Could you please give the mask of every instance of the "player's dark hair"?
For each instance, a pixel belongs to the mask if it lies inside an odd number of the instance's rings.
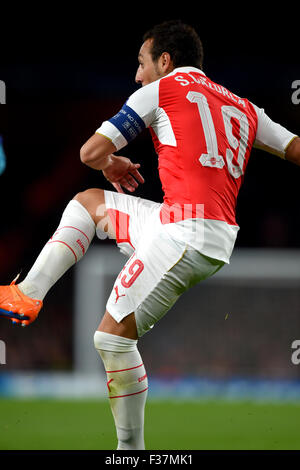
[[[193,66],[202,69],[203,63],[203,45],[198,35],[193,27],[184,23],[180,20],[169,20],[155,26],[144,34],[143,39],[144,42],[149,39],[153,39],[153,42],[151,52],[152,59],[155,63],[158,60],[162,53],[168,52],[173,62],[174,67],[187,66]]]

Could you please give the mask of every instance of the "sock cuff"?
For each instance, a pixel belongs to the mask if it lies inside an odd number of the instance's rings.
[[[111,334],[97,330],[94,335],[94,345],[97,350],[101,350],[121,353],[130,352],[137,350],[137,344],[138,340],[135,340]]]
[[[75,229],[83,234],[89,245],[95,234],[96,226],[94,221],[87,209],[79,202],[73,199],[67,205],[63,213],[58,227],[56,233],[57,235],[63,228],[70,229]],[[83,240],[84,244],[86,244],[84,238]]]
[[[71,211],[73,215],[79,215],[80,217],[84,217],[86,222],[91,224],[95,227],[95,223],[92,217],[87,209],[78,201],[74,199],[71,199],[65,208],[63,215],[66,215]]]

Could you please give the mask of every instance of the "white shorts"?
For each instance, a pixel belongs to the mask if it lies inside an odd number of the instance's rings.
[[[159,319],[163,317],[181,295],[192,286],[214,274],[224,265],[223,261],[212,259],[191,248],[185,243],[172,237],[166,229],[166,224],[162,224],[159,216],[161,204],[130,195],[105,190],[105,202],[111,221],[116,232],[116,242],[122,252],[130,256],[115,282],[106,306],[107,310],[116,321],[120,322],[128,315],[134,312],[137,326],[138,336],[140,337],[150,329]]]

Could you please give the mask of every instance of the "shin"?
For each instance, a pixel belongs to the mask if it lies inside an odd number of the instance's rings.
[[[139,352],[137,348],[137,340],[127,338],[100,331],[95,331],[94,340],[95,347],[102,359],[107,375],[107,385],[111,408],[115,423],[118,440],[118,450],[142,450],[145,448],[144,439],[144,410],[147,396],[148,384],[146,372]]]

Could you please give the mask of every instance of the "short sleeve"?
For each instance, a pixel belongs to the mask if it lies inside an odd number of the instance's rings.
[[[159,80],[141,88],[132,94],[118,113],[108,120],[103,122],[96,132],[109,138],[118,150],[122,148],[139,135],[145,128],[150,126],[155,119],[159,98]]]
[[[253,104],[257,115],[258,120],[257,129],[256,135],[254,143],[254,147],[264,150],[268,152],[276,155],[282,158],[285,158],[285,152],[287,147],[292,140],[297,136],[279,124],[271,120],[264,111],[264,109],[260,108]]]

